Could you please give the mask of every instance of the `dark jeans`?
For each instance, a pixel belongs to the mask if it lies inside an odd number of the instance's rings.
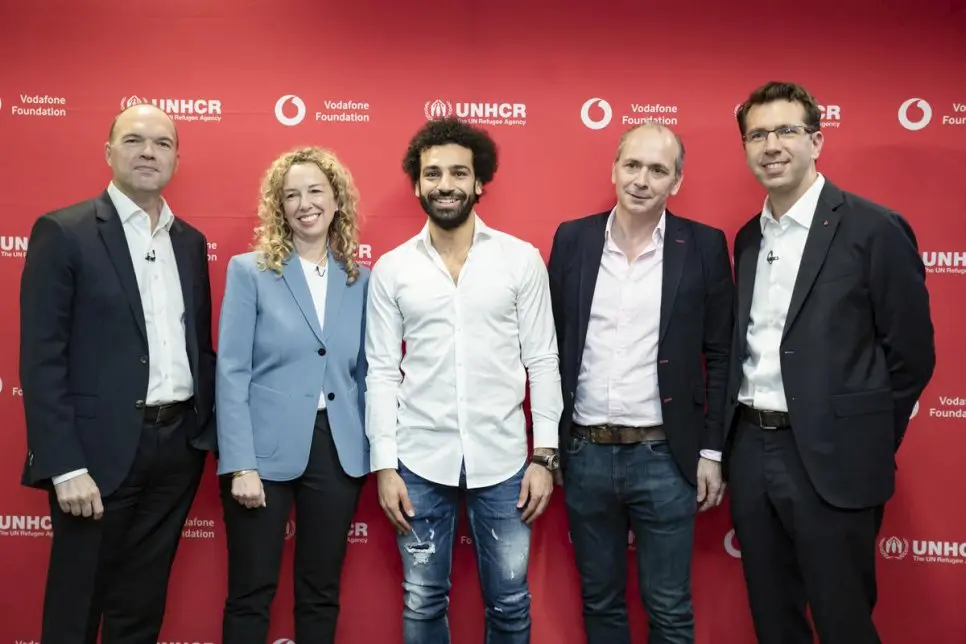
[[[516,507],[526,465],[513,476],[497,485],[465,491],[469,523],[477,558],[486,619],[485,644],[527,644],[530,640],[530,597],[527,578],[531,530],[521,519],[521,510]],[[415,514],[409,521],[412,531],[397,538],[404,572],[404,639],[407,644],[450,644],[447,615],[453,545],[461,487],[465,490],[465,469],[459,487],[444,486],[422,479],[400,463],[399,472],[406,486]]]
[[[276,592],[287,522],[294,501],[296,509],[296,536],[294,570],[295,620],[295,641],[316,644],[334,643],[338,615],[341,576],[347,545],[347,537],[364,479],[347,476],[341,467],[326,413],[320,412],[317,417],[307,467],[300,478],[286,482],[263,481],[267,506],[248,510],[231,497],[231,476],[222,476],[221,487],[229,555],[228,592],[223,618],[223,644],[265,644],[269,628],[270,607]]]
[[[104,514],[100,520],[74,516],[61,510],[53,491],[50,495],[53,538],[43,613],[42,640],[45,644],[95,644],[100,626],[102,644],[156,644],[165,613],[170,573],[185,522],[200,482],[207,453],[195,449],[189,441],[197,428],[195,412],[189,410],[167,423],[143,423],[135,457],[128,475],[117,490],[103,499]]]
[[[564,493],[577,565],[580,574],[585,628],[588,644],[630,644],[626,598],[628,534],[630,528],[635,534],[640,592],[649,620],[649,644],[689,644],[694,642],[694,622],[690,582],[695,513],[697,508],[696,491],[681,474],[665,441],[647,442],[634,445],[598,445],[573,436],[566,446],[567,462],[564,472]]]

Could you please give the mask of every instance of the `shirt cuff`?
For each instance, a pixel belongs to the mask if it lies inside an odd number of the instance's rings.
[[[398,463],[397,446],[394,439],[383,439],[376,442],[370,442],[370,467],[373,472],[385,469],[398,469]]]
[[[52,477],[52,483],[55,485],[65,482],[80,475],[88,473],[88,470],[85,468],[72,471],[59,476]]]
[[[536,421],[533,426],[533,448],[536,449],[544,448],[549,449],[558,449],[559,443],[559,429],[557,425],[540,421]]]
[[[722,459],[722,452],[715,450],[708,450],[704,449],[700,451],[700,456],[709,460],[715,461],[720,463]]]

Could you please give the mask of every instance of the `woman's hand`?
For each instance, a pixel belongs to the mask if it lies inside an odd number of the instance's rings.
[[[257,472],[253,470],[243,473],[233,475],[231,490],[232,497],[239,503],[245,507],[251,509],[266,506],[264,487]]]

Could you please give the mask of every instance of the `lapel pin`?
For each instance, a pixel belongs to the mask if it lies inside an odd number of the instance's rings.
[[[675,239],[676,243],[683,244],[684,244],[684,240],[682,239]]]
[[[823,226],[828,226],[829,223],[828,220],[824,220],[823,222]]]

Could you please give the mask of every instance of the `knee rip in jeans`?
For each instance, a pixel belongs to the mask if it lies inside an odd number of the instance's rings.
[[[529,601],[529,593],[526,589],[521,591],[502,598],[496,605],[492,606],[492,611],[499,613],[504,613],[506,610],[516,608],[521,608]]]
[[[429,563],[432,557],[436,552],[436,545],[432,542],[418,542],[405,545],[406,552],[411,558],[414,564],[419,565],[424,565]]]

